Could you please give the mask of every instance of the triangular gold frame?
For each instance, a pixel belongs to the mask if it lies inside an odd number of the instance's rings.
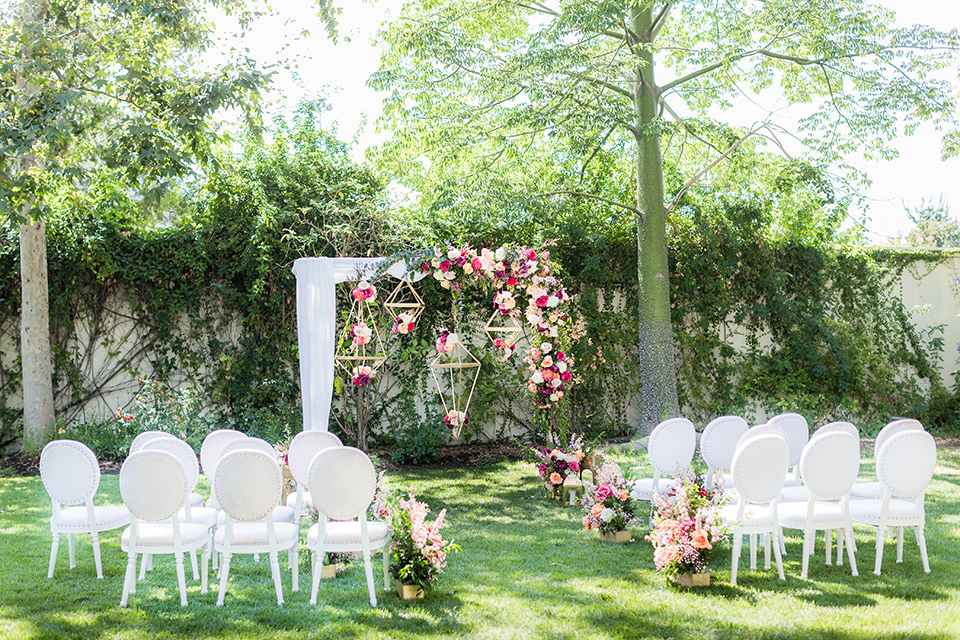
[[[413,286],[408,280],[400,280],[397,285],[384,302],[383,306],[389,315],[389,319],[391,323],[395,323],[395,318],[402,313],[406,312],[411,314],[412,318],[411,322],[416,325],[424,309],[424,301]]]
[[[372,307],[371,302],[354,300],[351,309],[337,343],[336,363],[351,377],[354,367],[365,365],[370,366],[374,374],[385,361],[386,357],[381,338],[377,320],[377,314]],[[351,346],[350,332],[353,326],[361,322],[365,323],[372,331],[371,341],[366,344],[355,347]]]
[[[496,347],[496,340],[499,339],[506,342],[510,345],[515,345],[524,333],[523,327],[514,314],[503,315],[499,310],[495,310],[485,325],[485,331],[492,344]],[[502,356],[497,358],[502,362],[507,360],[510,356]],[[494,324],[499,320],[501,324]]]
[[[437,387],[444,409],[445,416],[452,411],[459,411],[466,416],[479,375],[481,363],[462,343],[458,341],[453,351],[448,354],[438,354],[437,358],[429,365]],[[463,427],[462,422],[453,427],[453,438],[459,438]],[[441,379],[448,380],[449,387],[445,393]],[[469,392],[464,391],[469,383]],[[449,403],[446,395],[450,396]]]

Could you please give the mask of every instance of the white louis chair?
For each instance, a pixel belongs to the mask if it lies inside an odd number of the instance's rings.
[[[190,491],[188,498],[178,513],[181,522],[198,523],[207,527],[212,539],[212,530],[216,526],[218,514],[216,509],[200,506],[202,502],[202,497],[193,492],[199,477],[200,469],[196,454],[191,446],[184,441],[177,438],[157,438],[146,443],[141,450],[157,450],[164,451],[176,457],[185,470]],[[197,564],[196,552],[192,551],[190,555],[194,581],[199,579]],[[144,572],[150,561],[141,566],[140,580],[144,579]]]
[[[251,437],[244,437],[231,440],[225,443],[220,451],[220,460],[224,459],[229,454],[239,450],[256,451],[262,453],[277,462],[277,453],[275,447],[263,439]],[[282,494],[279,498],[272,513],[274,522],[294,523],[299,521],[294,518],[295,508],[280,504],[282,500]],[[218,525],[223,525],[225,521],[225,514],[220,511]],[[214,491],[213,502],[217,504],[216,490]]]
[[[130,526],[122,532],[121,547],[128,555],[128,559],[120,605],[126,606],[130,594],[136,591],[136,560],[138,555],[145,554],[152,556],[170,554],[175,556],[176,568],[181,606],[188,605],[187,599],[183,555],[197,549],[202,549],[201,593],[207,593],[210,530],[202,524],[181,522],[178,513],[188,499],[189,483],[186,471],[174,455],[161,450],[142,450],[126,458],[121,468],[119,481],[121,494],[132,515]]]
[[[930,570],[924,534],[925,521],[924,494],[935,470],[937,456],[935,441],[930,434],[922,430],[911,429],[896,434],[887,439],[877,454],[877,474],[881,487],[881,498],[851,500],[850,509],[852,521],[877,527],[875,573],[880,576],[886,527],[897,528],[897,563],[903,562],[903,527],[912,527],[920,550],[924,571],[929,574]]]
[[[860,436],[859,431],[855,425],[847,421],[834,421],[825,424],[815,430],[811,437],[811,439],[816,436],[826,433],[841,432],[847,433],[857,438],[859,443]]]
[[[390,530],[384,522],[366,520],[366,512],[375,495],[377,476],[373,464],[365,453],[353,447],[335,447],[319,452],[311,463],[308,475],[308,487],[319,514],[319,521],[307,531],[307,548],[313,552],[312,560],[313,572],[310,604],[316,604],[324,553],[361,551],[363,558],[371,607],[377,605],[371,560],[371,552],[382,548],[384,587],[386,591],[388,582]]]
[[[288,452],[288,464],[291,475],[296,483],[296,493],[287,496],[286,505],[294,507],[294,521],[299,522],[301,517],[306,516],[306,505],[311,504],[311,496],[307,489],[309,469],[314,457],[321,451],[329,448],[342,446],[340,439],[335,435],[326,431],[304,431],[299,433],[292,439]]]
[[[56,440],[47,444],[41,452],[40,463],[41,480],[51,500],[52,510],[50,525],[52,540],[48,572],[48,578],[53,578],[58,552],[60,535],[66,534],[68,538],[69,566],[72,570],[76,566],[75,537],[78,533],[91,535],[96,570],[98,579],[103,579],[99,532],[122,528],[130,523],[130,513],[125,506],[94,506],[93,501],[100,484],[100,467],[95,455],[85,444],[71,440]]]
[[[842,564],[843,543],[839,538],[843,535],[847,544],[847,550],[853,576],[858,576],[849,505],[849,491],[859,472],[860,459],[858,438],[848,432],[836,431],[823,433],[812,438],[804,450],[799,465],[803,486],[808,492],[807,500],[802,502],[781,502],[778,509],[780,527],[804,531],[802,568],[801,577],[806,579],[816,531],[825,530],[825,564],[831,564],[831,531],[838,530],[838,564]]]
[[[711,421],[704,429],[701,435],[699,445],[701,456],[707,465],[708,469],[706,479],[708,486],[716,479],[726,486],[730,486],[731,482],[729,477],[732,467],[732,460],[740,437],[748,431],[749,426],[744,418],[737,416],[721,416]]]
[[[146,443],[154,439],[161,438],[177,438],[172,434],[164,431],[156,430],[149,430],[140,433],[132,439],[129,449],[128,455],[140,451]]]
[[[742,442],[735,454],[732,467],[733,483],[739,499],[738,503],[724,506],[718,511],[722,521],[731,525],[733,544],[731,567],[731,584],[737,584],[737,573],[744,534],[765,536],[765,568],[770,569],[770,548],[773,547],[780,579],[785,580],[782,562],[778,508],[779,492],[783,485],[789,461],[789,445],[782,436],[767,434],[749,438]],[[751,569],[756,569],[756,555],[751,552]]]
[[[227,589],[232,556],[236,554],[268,554],[278,605],[284,602],[278,555],[282,551],[287,551],[293,591],[298,591],[298,565],[299,525],[288,522],[274,522],[273,511],[280,499],[283,488],[283,475],[275,456],[251,449],[238,449],[223,456],[217,466],[213,486],[216,497],[226,517],[223,526],[218,527],[214,537],[214,549],[223,556],[220,568],[220,582],[217,605],[223,604]]]
[[[904,431],[924,431],[923,426],[919,421],[912,419],[899,419],[890,422],[881,429],[874,442],[874,454],[875,462],[883,445],[893,436]],[[879,481],[864,481],[855,483],[851,490],[851,497],[855,499],[879,499],[881,495],[881,485]]]
[[[808,421],[801,415],[796,413],[783,413],[768,419],[767,424],[777,425],[784,429],[790,449],[790,459],[788,475],[785,481],[785,486],[794,486],[800,484],[799,463],[802,453],[810,437]]]
[[[649,460],[654,468],[653,478],[641,478],[635,481],[631,491],[632,499],[651,502],[655,493],[665,495],[675,484],[673,477],[679,472],[685,471],[691,463],[696,447],[696,434],[692,422],[685,418],[679,417],[666,420],[657,425],[650,434],[647,447]]]
[[[200,456],[200,464],[204,475],[211,486],[217,464],[220,460],[222,447],[228,442],[235,439],[248,437],[244,433],[233,429],[219,429],[211,432],[205,437],[201,445]],[[212,494],[206,506],[219,508]]]

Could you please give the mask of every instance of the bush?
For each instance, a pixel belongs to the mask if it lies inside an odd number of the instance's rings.
[[[391,455],[393,462],[400,465],[412,465],[433,463],[439,460],[440,449],[446,442],[450,431],[443,423],[442,417],[438,413],[428,412],[425,418],[415,426],[409,426],[397,432],[395,447]]]

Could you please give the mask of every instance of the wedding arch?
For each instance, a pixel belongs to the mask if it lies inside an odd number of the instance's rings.
[[[561,402],[569,385],[574,383],[574,362],[568,350],[574,335],[568,308],[571,297],[556,276],[547,251],[505,244],[497,249],[449,246],[402,259],[395,257],[363,258],[301,258],[294,262],[293,271],[297,279],[297,315],[304,430],[328,430],[336,361],[336,284],[355,281],[354,301],[372,300],[375,290],[370,283],[385,274],[410,284],[432,275],[443,288],[455,291],[478,287],[494,293],[492,314],[485,327],[486,333],[498,350],[500,362],[512,359],[521,335],[526,335],[524,362],[529,372],[524,391],[532,395],[534,403],[542,409],[554,409]],[[432,365],[435,377],[438,371],[451,372],[480,366],[454,332],[443,329],[436,342],[437,358]],[[444,398],[447,425],[458,434],[466,419],[466,409],[454,402],[451,409]],[[363,344],[368,336],[366,326],[358,327],[362,319],[348,330],[364,337],[353,342]],[[409,327],[410,316],[401,311],[394,318],[395,326]],[[365,383],[373,372],[354,370],[354,384]],[[441,381],[437,378],[438,391],[444,399]]]

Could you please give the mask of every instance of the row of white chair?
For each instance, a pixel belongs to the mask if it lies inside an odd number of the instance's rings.
[[[332,433],[306,432],[297,435],[288,455],[297,488],[293,506],[280,505],[283,493],[283,476],[272,446],[265,450],[265,442],[228,429],[210,434],[203,444],[199,463],[190,445],[162,431],[136,438],[120,472],[120,490],[125,506],[96,506],[92,503],[100,482],[100,467],[93,452],[80,442],[60,440],[49,443],[41,454],[41,476],[52,502],[51,531],[53,537],[48,577],[53,578],[60,536],[68,534],[71,569],[75,566],[75,534],[91,534],[98,578],[103,578],[98,533],[124,527],[120,547],[129,555],[121,602],[124,606],[136,587],[135,568],[137,555],[142,555],[140,579],[144,578],[154,554],[175,554],[182,606],[187,604],[182,554],[190,553],[195,579],[202,578],[201,593],[207,593],[208,556],[223,554],[217,605],[224,602],[232,555],[268,553],[279,605],[283,600],[277,554],[287,550],[294,591],[299,590],[297,575],[300,515],[307,500],[311,500],[319,512],[319,522],[307,531],[307,547],[312,551],[313,577],[311,604],[316,602],[324,553],[358,551],[363,554],[371,605],[377,606],[369,555],[389,544],[389,530],[384,523],[366,521],[365,515],[376,488],[376,474],[370,459],[360,450],[342,446]],[[204,508],[202,497],[193,492],[202,465],[210,480],[212,495]],[[203,552],[202,576],[198,576],[196,556],[198,550]],[[389,575],[388,554],[384,552],[384,589]]]
[[[897,420],[887,425],[879,434],[875,446],[878,482],[856,482],[859,471],[859,432],[850,422],[833,422],[819,428],[810,439],[807,421],[800,414],[788,413],[770,419],[767,423],[750,428],[745,420],[737,416],[723,416],[710,422],[700,437],[700,452],[708,468],[707,482],[717,481],[732,490],[730,505],[723,511],[727,521],[740,522],[745,516],[738,511],[743,508],[753,523],[740,530],[751,534],[751,569],[756,567],[756,528],[764,529],[771,522],[776,523],[776,535],[767,536],[766,567],[770,566],[770,540],[776,541],[778,567],[783,578],[780,554],[785,552],[782,534],[783,527],[805,530],[802,578],[807,576],[808,556],[813,553],[814,531],[825,530],[827,563],[831,554],[830,542],[834,528],[851,536],[847,543],[855,574],[851,530],[842,526],[850,517],[840,518],[838,511],[847,514],[850,497],[854,497],[853,520],[878,527],[877,555],[875,573],[880,574],[883,540],[887,523],[898,528],[898,562],[902,561],[903,526],[914,526],[925,569],[929,572],[923,533],[923,492],[932,475],[936,455],[933,440],[917,420]],[[696,436],[692,422],[684,418],[673,418],[660,423],[650,435],[647,445],[654,476],[636,481],[632,493],[635,499],[651,501],[655,492],[665,494],[673,485],[675,473],[688,469],[696,449]],[[909,439],[928,454],[913,480],[923,485],[919,492],[905,485],[884,488],[880,467],[880,450],[892,437],[905,431],[920,431],[926,435]],[[739,473],[743,479],[755,470],[758,474],[785,455],[783,474],[769,481],[778,483],[775,496],[759,500],[752,492],[749,501],[773,509],[774,515],[756,520],[756,509],[737,502],[742,492],[735,485],[734,460],[746,443],[762,436],[773,436],[778,442],[758,445],[765,453],[744,456]],[[908,445],[902,444],[888,452],[884,469],[889,468]],[[735,536],[732,578],[735,583],[742,537]],[[825,468],[818,476],[808,470],[809,480],[803,480],[803,455],[809,455],[808,468]],[[784,503],[784,517],[775,517],[778,503]],[[838,545],[838,565],[841,561],[843,542],[840,538]],[[831,498],[826,497],[839,488],[841,494]],[[811,483],[817,487],[819,494],[811,489]]]

